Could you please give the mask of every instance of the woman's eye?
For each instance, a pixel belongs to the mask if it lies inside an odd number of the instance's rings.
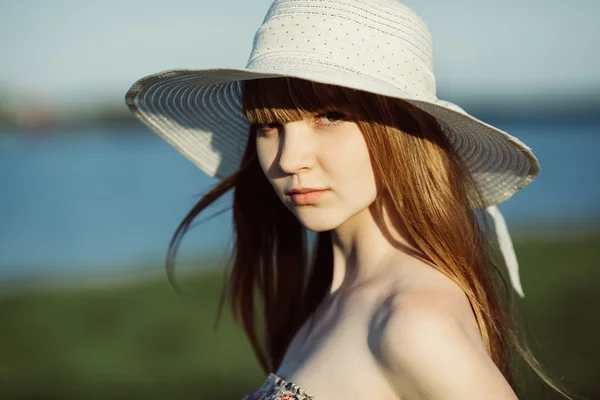
[[[326,112],[317,116],[318,119],[322,119],[327,120],[325,124],[332,124],[338,122],[346,117],[344,114],[338,112],[332,111],[328,112]]]
[[[337,125],[347,118],[347,116],[339,112],[335,111],[329,111],[317,115],[315,118],[323,122],[317,122],[318,125],[329,126]],[[255,127],[256,132],[260,134],[266,134],[270,131],[274,129],[278,129],[282,124],[275,122],[268,123],[256,124]]]
[[[259,132],[266,132],[274,128],[278,127],[278,124],[276,123],[266,123],[262,124],[257,124],[256,126],[256,130]]]

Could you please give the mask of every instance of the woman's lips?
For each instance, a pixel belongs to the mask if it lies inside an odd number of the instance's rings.
[[[315,203],[327,190],[319,190],[303,193],[295,193],[290,196],[293,202],[298,205],[306,205]]]

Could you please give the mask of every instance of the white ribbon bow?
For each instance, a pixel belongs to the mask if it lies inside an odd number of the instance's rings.
[[[485,208],[492,218],[494,223],[494,232],[506,265],[511,283],[516,292],[522,297],[524,297],[524,293],[521,285],[519,273],[519,268],[512,241],[504,218],[498,208],[495,205]]]

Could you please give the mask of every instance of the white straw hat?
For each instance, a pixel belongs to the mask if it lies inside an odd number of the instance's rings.
[[[436,98],[436,83],[433,71],[432,37],[424,22],[412,10],[395,0],[277,0],[272,4],[255,36],[249,61],[244,69],[230,68],[191,70],[169,70],[145,77],[135,82],[126,94],[126,102],[132,112],[208,175],[223,178],[238,169],[247,140],[249,124],[242,107],[241,90],[243,80],[279,77],[292,77],[341,86],[405,100],[436,118],[450,142],[467,165],[483,198],[484,205],[473,194],[468,195],[473,208],[486,207],[495,221],[496,233],[508,267],[512,284],[516,291],[523,297],[514,251],[503,218],[495,206],[531,182],[539,172],[539,163],[529,147],[513,136],[473,117],[456,105]]]

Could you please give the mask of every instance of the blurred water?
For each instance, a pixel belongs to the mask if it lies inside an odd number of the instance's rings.
[[[108,129],[43,136],[19,135],[0,141],[0,281],[13,282],[34,277],[55,278],[70,276],[154,269],[162,270],[168,242],[175,228],[203,191],[217,181],[209,178],[167,144],[143,127],[122,132]],[[539,229],[569,229],[600,221],[600,186],[597,174],[600,170],[597,152],[600,147],[600,126],[596,124],[560,125],[496,124],[515,135],[532,148],[542,164],[542,172],[532,184],[499,207],[513,233],[533,226]],[[210,254],[224,255],[231,235],[231,215],[228,211],[188,233],[181,249],[181,259]],[[222,209],[231,201],[229,196],[220,205],[211,209],[207,215]]]

